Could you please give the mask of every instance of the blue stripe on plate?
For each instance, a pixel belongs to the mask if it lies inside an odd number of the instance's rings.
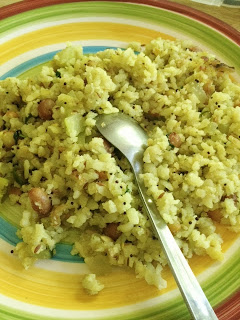
[[[72,245],[68,244],[60,243],[56,245],[56,254],[51,258],[54,260],[64,262],[84,263],[84,259],[80,257],[77,255],[75,256],[71,255]],[[0,238],[1,238],[8,243],[13,246],[14,246],[21,241],[16,235],[17,229],[16,227],[12,226],[9,222],[5,221],[1,216],[0,218]]]
[[[0,80],[3,80],[9,77],[16,77],[25,72],[41,64],[49,61],[53,59],[54,55],[60,51],[62,50],[56,50],[58,51],[54,51],[38,56],[23,63],[18,65],[1,76],[0,75]],[[100,51],[103,51],[107,49],[116,49],[116,47],[102,46],[87,46],[83,47],[83,53],[86,54],[92,54],[96,53]]]
[[[1,238],[5,241],[14,246],[21,240],[16,236],[17,228],[13,226],[8,222],[4,220],[4,219],[0,217],[0,238]]]
[[[54,260],[68,262],[72,262],[76,263],[76,262],[80,263],[84,263],[84,259],[77,255],[73,256],[72,254],[71,256],[72,245],[60,243],[56,245],[56,253],[52,258],[52,260]]]

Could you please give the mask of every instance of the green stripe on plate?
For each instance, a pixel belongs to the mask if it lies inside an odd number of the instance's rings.
[[[125,18],[135,21],[136,20],[161,26],[173,31],[180,35],[184,35],[196,40],[210,48],[233,64],[240,70],[239,51],[239,46],[223,35],[210,27],[201,23],[176,13],[149,6],[125,3],[101,2],[81,2],[79,3],[72,3],[56,5],[36,9],[5,19],[0,22],[0,32],[3,38],[5,32],[9,33],[20,27],[31,26],[47,21],[65,20],[69,18],[84,17],[99,17],[103,16]]]

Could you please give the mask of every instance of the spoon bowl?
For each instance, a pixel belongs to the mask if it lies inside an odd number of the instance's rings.
[[[105,138],[122,152],[124,156],[128,159],[130,163],[133,161],[137,153],[141,157],[147,145],[148,136],[142,128],[141,128],[137,122],[128,116],[122,113],[117,113],[109,115],[102,115],[98,116],[96,124],[98,129]],[[119,140],[119,139],[121,139],[121,144]]]
[[[105,115],[107,114],[97,116],[96,125],[101,134],[112,144],[123,153],[130,163],[135,175],[136,182],[144,207],[145,211],[149,218],[154,232],[159,240],[162,248],[167,258],[169,266],[171,270],[193,319],[198,320],[216,320],[217,318],[211,306],[181,251],[167,225],[161,216],[152,198],[148,194],[140,175],[143,173],[143,153],[147,146],[148,136],[136,121],[126,115],[121,113]]]

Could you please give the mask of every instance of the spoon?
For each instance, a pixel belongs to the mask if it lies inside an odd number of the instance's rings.
[[[148,136],[135,120],[126,115],[121,113],[115,114],[104,114],[97,116],[96,126],[102,135],[112,144],[123,153],[130,163],[134,172],[136,181],[141,198],[155,233],[167,258],[171,270],[193,319],[198,320],[214,320],[218,319],[192,271],[176,242],[166,223],[160,215],[153,199],[147,195],[146,189],[140,175],[143,171],[143,153],[147,146]]]

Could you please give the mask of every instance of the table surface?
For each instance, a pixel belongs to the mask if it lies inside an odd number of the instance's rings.
[[[199,10],[206,13],[211,15],[225,22],[233,27],[239,31],[240,31],[240,8],[229,7],[221,6],[220,7],[208,5],[203,4],[194,2],[189,0],[172,0],[172,2],[180,3]],[[25,0],[0,0],[0,7],[19,2],[20,2]]]

